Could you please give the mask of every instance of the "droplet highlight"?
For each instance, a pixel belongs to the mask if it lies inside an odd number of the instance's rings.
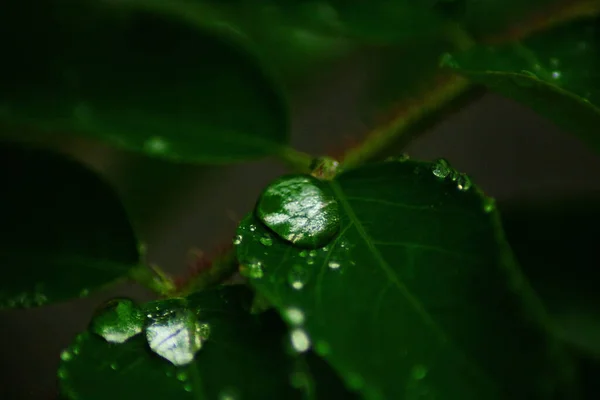
[[[303,329],[297,328],[291,331],[290,335],[291,343],[293,348],[296,352],[301,353],[305,352],[309,349],[311,344],[310,339],[306,332]]]
[[[116,298],[108,301],[97,310],[91,322],[91,330],[96,334],[104,338],[107,342],[114,343],[123,343],[132,337],[142,332],[145,318],[141,309],[133,300],[126,298]]]
[[[329,243],[338,232],[340,227],[340,219],[338,203],[327,185],[312,176],[302,175],[300,176],[287,176],[275,181],[264,190],[257,204],[255,211],[257,218],[281,238],[297,246],[307,248],[317,248],[322,247]]]
[[[291,307],[287,309],[286,308],[284,315],[286,319],[290,324],[295,325],[301,325],[304,323],[305,319],[304,312],[300,309],[296,307]]]

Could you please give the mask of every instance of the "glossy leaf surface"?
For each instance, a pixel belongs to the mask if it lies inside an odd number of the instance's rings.
[[[570,25],[555,29],[549,32],[536,35],[522,42],[501,46],[480,46],[462,54],[457,54],[445,60],[446,64],[476,82],[487,85],[491,89],[526,105],[553,121],[567,131],[575,133],[593,147],[600,151],[600,137],[597,128],[600,124],[600,28],[599,19],[574,22]]]
[[[86,295],[91,290],[126,276],[132,268],[138,264],[137,242],[124,209],[109,185],[93,172],[77,162],[55,153],[33,148],[26,148],[12,144],[2,143],[0,147],[0,181],[3,189],[0,198],[0,264],[3,270],[3,278],[0,284],[0,307],[29,307]]]
[[[243,220],[238,230],[237,251],[243,270],[261,270],[260,274],[249,275],[252,285],[276,307],[292,327],[290,339],[296,350],[302,351],[311,346],[339,372],[349,386],[360,391],[369,399],[393,398],[410,399],[420,397],[459,399],[522,399],[545,398],[562,390],[563,369],[547,345],[552,341],[538,324],[543,315],[523,283],[502,242],[496,215],[489,201],[480,194],[467,177],[450,169],[442,174],[440,164],[390,161],[347,171],[328,183],[339,204],[342,226],[339,234],[327,246],[311,251],[295,247],[276,237],[251,214]]]
[[[158,307],[163,311],[168,309],[174,312],[192,312],[201,322],[210,325],[210,335],[191,364],[181,367],[176,367],[150,350],[145,335],[139,335],[122,344],[110,344],[98,336],[88,332],[80,334],[69,349],[63,352],[59,374],[61,391],[67,399],[99,400],[114,397],[122,398],[169,399],[209,399],[244,398],[295,399],[300,397],[301,392],[290,385],[291,359],[285,354],[282,340],[283,326],[268,321],[277,315],[269,314],[258,317],[249,314],[247,309],[252,295],[246,287],[232,286],[190,295],[183,303],[172,300],[150,303],[146,306],[150,314]]]
[[[256,60],[239,43],[239,38],[231,29],[223,28],[217,34],[167,13],[161,14],[150,10],[129,8],[118,2],[85,2],[70,0],[54,0],[41,3],[32,1],[10,0],[0,16],[0,40],[4,61],[0,67],[0,119],[6,122],[32,126],[40,129],[75,133],[97,137],[119,147],[169,159],[190,162],[228,162],[276,154],[286,144],[288,131],[286,106],[274,84],[260,69]]]

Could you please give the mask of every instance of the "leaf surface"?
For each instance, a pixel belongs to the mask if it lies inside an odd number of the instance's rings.
[[[478,46],[469,51],[446,58],[444,63],[474,81],[486,85],[492,90],[523,103],[554,122],[568,132],[573,132],[595,149],[600,151],[600,136],[597,129],[600,123],[600,55],[599,50],[600,20],[596,18],[577,22],[532,37],[522,42],[498,46]]]
[[[564,367],[560,354],[550,349],[549,343],[554,343],[540,325],[545,317],[506,252],[495,211],[475,187],[463,176],[447,170],[445,175],[440,173],[439,164],[391,161],[346,171],[327,184],[339,203],[341,226],[338,236],[325,247],[313,250],[297,248],[277,236],[251,213],[241,222],[236,240],[238,256],[254,287],[284,315],[294,331],[303,330],[316,352],[326,359],[342,376],[350,387],[361,391],[367,399],[395,398],[501,399],[508,398],[521,399],[546,398],[563,390]],[[307,347],[305,341],[298,343],[301,351]],[[440,175],[447,179],[435,177],[432,168]]]
[[[91,290],[107,284],[127,275],[139,262],[137,241],[124,209],[111,187],[93,172],[77,162],[58,154],[35,148],[27,148],[3,142],[0,146],[0,181],[3,189],[0,198],[0,263],[3,269],[3,278],[0,287],[0,307],[31,307],[85,295]]]
[[[69,132],[96,137],[120,147],[176,161],[224,163],[261,157],[279,153],[287,142],[288,133],[287,108],[277,87],[261,69],[255,57],[245,50],[237,33],[225,27],[218,32],[208,30],[166,13],[162,15],[152,10],[135,9],[116,2],[83,2],[71,0],[54,0],[41,3],[32,1],[10,0],[0,16],[0,44],[3,49],[3,62],[0,68],[0,120],[10,123],[32,126],[42,130]]]
[[[77,337],[72,346],[63,352],[59,373],[61,392],[69,399],[99,400],[114,397],[120,398],[173,399],[212,399],[241,398],[298,399],[301,393],[290,385],[291,360],[283,349],[283,327],[275,314],[263,315],[259,318],[249,314],[247,309],[252,295],[247,288],[240,286],[231,286],[190,295],[185,301],[187,309],[195,313],[199,321],[210,325],[210,334],[190,365],[176,367],[150,350],[145,335],[139,335],[122,344],[111,344],[89,332],[84,332]],[[146,307],[150,313],[157,307],[164,307],[179,311],[169,305],[173,300],[150,302]],[[168,346],[168,337],[163,344]]]

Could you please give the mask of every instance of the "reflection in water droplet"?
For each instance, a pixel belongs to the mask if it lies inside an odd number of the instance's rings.
[[[273,243],[273,239],[267,234],[262,237],[259,240],[261,244],[268,247],[272,245]]]
[[[236,236],[233,240],[233,244],[236,245],[240,245],[242,243],[243,237],[242,235],[236,235]]]
[[[304,323],[305,317],[303,311],[298,308],[294,307],[289,307],[291,308],[286,309],[284,314],[287,321],[293,325],[301,325]]]
[[[291,267],[288,273],[288,282],[293,289],[299,290],[304,287],[308,280],[308,274],[305,268],[301,266],[296,264]]]
[[[61,352],[60,356],[61,360],[65,361],[69,361],[73,359],[73,356],[71,352],[67,350],[65,350]]]
[[[263,277],[264,273],[263,274],[262,263],[259,261],[254,261],[244,265],[240,265],[240,275],[253,279],[259,279]]]
[[[303,329],[298,328],[291,330],[290,337],[292,346],[296,352],[301,353],[307,351],[310,347],[310,339],[307,334]]]
[[[447,160],[441,158],[437,160],[433,163],[432,170],[432,174],[441,179],[444,179],[450,175],[453,171],[449,164]]]
[[[275,181],[264,190],[257,204],[256,215],[263,223],[282,238],[300,247],[321,247],[327,244],[339,231],[340,223],[338,204],[328,186],[311,176],[287,176]]]
[[[104,338],[107,342],[114,343],[122,343],[134,336],[142,332],[144,324],[144,316],[142,311],[133,300],[125,298],[116,298],[108,301],[101,306],[95,313],[91,323],[91,330],[95,333]]]
[[[196,313],[190,310],[185,308],[185,300],[181,299],[170,299],[159,304],[159,311],[153,315],[146,327],[146,336],[149,346],[155,353],[168,360],[176,366],[180,366],[185,365],[193,361],[195,354],[201,349],[204,339],[202,335],[206,333],[206,327],[196,319]],[[178,379],[184,374],[184,372],[178,373]]]
[[[153,136],[145,141],[143,146],[144,150],[148,153],[155,154],[161,154],[166,151],[168,147],[168,143],[161,137],[157,136]]]
[[[335,261],[329,261],[328,266],[331,269],[339,269],[341,265],[339,262]]]
[[[420,380],[426,377],[427,373],[428,372],[426,367],[422,365],[417,365],[412,368],[412,370],[411,375],[413,379],[418,380]]]

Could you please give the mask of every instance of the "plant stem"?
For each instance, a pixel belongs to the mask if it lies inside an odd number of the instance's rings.
[[[281,148],[279,152],[276,155],[276,157],[292,170],[296,172],[309,173],[311,169],[310,167],[313,160],[313,157],[305,153],[296,150],[288,146],[286,146]]]
[[[467,79],[455,75],[451,75],[441,84],[431,91],[423,93],[420,97],[414,101],[399,115],[388,124],[377,128],[369,133],[365,141],[358,147],[349,150],[345,155],[342,161],[343,168],[355,166],[365,162],[373,158],[384,150],[388,148],[406,134],[412,126],[428,117],[435,112],[440,111],[455,99],[468,91],[472,86]]]
[[[197,291],[199,291],[222,282],[233,275],[237,271],[238,265],[234,249],[228,249],[226,252],[212,261],[212,265],[207,269],[194,276],[187,280],[181,288],[177,290],[178,295],[185,296]]]
[[[174,292],[176,287],[171,278],[157,266],[149,266],[144,264],[140,264],[131,271],[129,276],[133,280],[152,291],[161,296],[166,296]]]

